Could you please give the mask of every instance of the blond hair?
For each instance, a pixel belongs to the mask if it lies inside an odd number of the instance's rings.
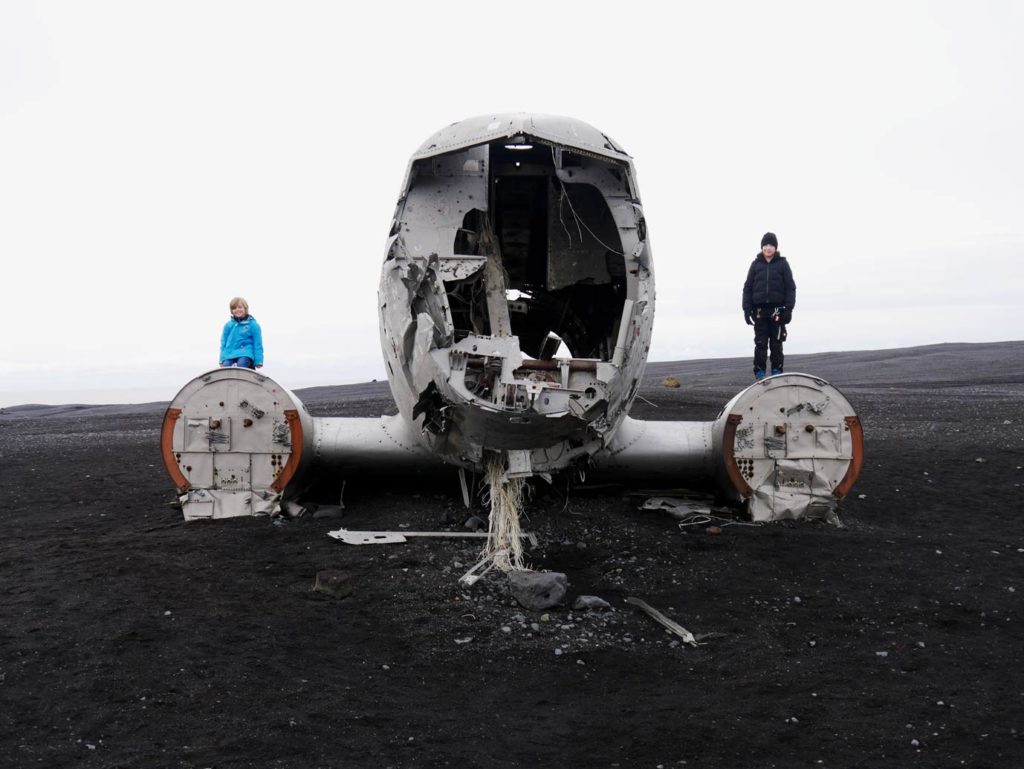
[[[229,309],[232,310],[240,306],[244,308],[248,313],[249,305],[243,297],[235,297],[230,300]]]

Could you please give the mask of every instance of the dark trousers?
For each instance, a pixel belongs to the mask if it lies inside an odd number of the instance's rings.
[[[767,370],[768,353],[770,349],[771,368],[782,372],[784,362],[783,343],[786,338],[786,326],[774,318],[772,314],[774,307],[760,307],[755,309],[755,320],[754,324],[755,336],[755,344],[753,365],[755,372]]]

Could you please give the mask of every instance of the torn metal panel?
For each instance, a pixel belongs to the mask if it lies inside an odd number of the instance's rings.
[[[530,477],[533,473],[530,452],[527,450],[512,450],[506,452],[508,465],[505,474],[505,478],[521,478]]]
[[[398,544],[407,542],[409,538],[466,539],[486,539],[488,534],[484,532],[410,531],[352,531],[342,528],[337,530],[327,532],[328,536],[344,543],[354,545],[381,544]],[[535,534],[531,532],[521,532],[520,537],[529,542],[532,547],[537,547],[539,542]]]
[[[778,486],[770,483],[757,486],[748,502],[748,513],[753,521],[763,522],[790,519],[832,519],[836,505],[835,498],[829,494],[823,495],[810,494],[807,488],[788,486]]]
[[[205,489],[197,489],[181,496],[179,500],[181,503],[184,517],[186,521],[202,519],[209,519],[213,518],[214,508],[214,503],[212,498]]]
[[[335,531],[329,531],[327,535],[346,544],[356,545],[405,543],[407,540],[403,533],[386,531],[350,531],[342,529]]]
[[[577,445],[573,445],[569,442],[561,442],[551,447],[538,449],[534,448],[531,452],[531,465],[535,473],[549,476],[548,474],[580,463],[587,458],[592,456],[604,446],[600,436],[581,440]]]
[[[252,495],[251,490],[230,489],[214,489],[209,492],[214,500],[214,518],[240,517],[252,515]]]
[[[180,497],[185,520],[218,519],[256,515],[278,515],[281,508],[281,494],[265,490],[261,492],[251,491],[241,493],[216,489],[195,488]]]
[[[454,247],[457,232],[462,226],[469,210],[487,208],[487,181],[485,175],[478,174],[474,177],[438,177],[420,178],[406,196],[400,222],[400,234],[409,257],[426,257],[432,254],[443,260],[464,255],[455,253]]]
[[[488,261],[486,257],[478,256],[457,256],[449,258],[443,258],[439,260],[437,269],[441,280],[449,282],[463,281],[468,279],[482,270]]]
[[[646,510],[653,510],[666,512],[676,518],[688,518],[695,515],[710,516],[712,511],[710,503],[666,497],[653,497],[644,501],[642,508]]]
[[[665,615],[642,600],[634,597],[628,597],[625,602],[636,606],[646,613],[653,619],[673,633],[681,638],[683,642],[694,647],[700,646],[698,642],[692,633]]]
[[[263,515],[270,516],[277,515],[281,512],[282,498],[282,493],[264,489],[254,489],[250,501],[253,516],[254,515]]]
[[[450,413],[453,426],[457,427],[462,440],[489,448],[505,450],[532,449],[538,445],[553,446],[562,442],[565,436],[586,435],[587,422],[567,415],[554,418],[532,411],[524,411],[510,419],[507,412],[499,410],[486,410],[467,404],[452,407]]]
[[[422,392],[434,379],[436,368],[430,354],[437,345],[435,334],[436,327],[430,315],[424,312],[417,314],[412,355],[409,367],[412,374],[413,384],[417,391]]]

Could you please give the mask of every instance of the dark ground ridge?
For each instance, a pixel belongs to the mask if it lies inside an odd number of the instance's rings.
[[[948,343],[893,349],[787,355],[787,371],[814,374],[841,388],[872,385],[882,387],[958,386],[964,369],[975,368],[980,380],[972,380],[972,386],[983,384],[1020,384],[1021,361],[1024,357],[1024,340],[986,343]],[[751,383],[749,358],[714,358],[683,361],[652,361],[647,364],[642,385],[655,388],[666,376],[676,376],[684,385],[695,384],[702,388],[718,386],[739,389]],[[0,411],[0,418],[81,416],[104,415],[112,416],[163,412],[170,401],[155,401],[138,404],[65,404],[61,405],[25,404],[6,407]],[[318,386],[296,389],[295,393],[307,406],[334,401],[390,399],[390,390],[386,379],[363,383]]]

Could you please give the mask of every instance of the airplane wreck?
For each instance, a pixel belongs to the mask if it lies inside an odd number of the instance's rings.
[[[312,417],[295,395],[258,371],[235,368],[214,369],[189,382],[169,404],[162,427],[162,455],[189,520],[273,513],[319,476],[356,477],[369,472],[445,471],[486,473],[497,468],[504,483],[584,467],[591,476],[661,482],[673,486],[713,482],[724,497],[745,505],[753,520],[830,516],[854,484],[863,463],[863,434],[857,415],[839,390],[817,376],[787,373],[763,380],[738,393],[713,422],[641,421],[628,416],[646,365],[655,312],[655,287],[651,245],[631,157],[607,135],[580,121],[563,117],[518,114],[477,117],[447,126],[428,139],[410,159],[387,241],[378,294],[381,347],[398,415],[375,418]]]

